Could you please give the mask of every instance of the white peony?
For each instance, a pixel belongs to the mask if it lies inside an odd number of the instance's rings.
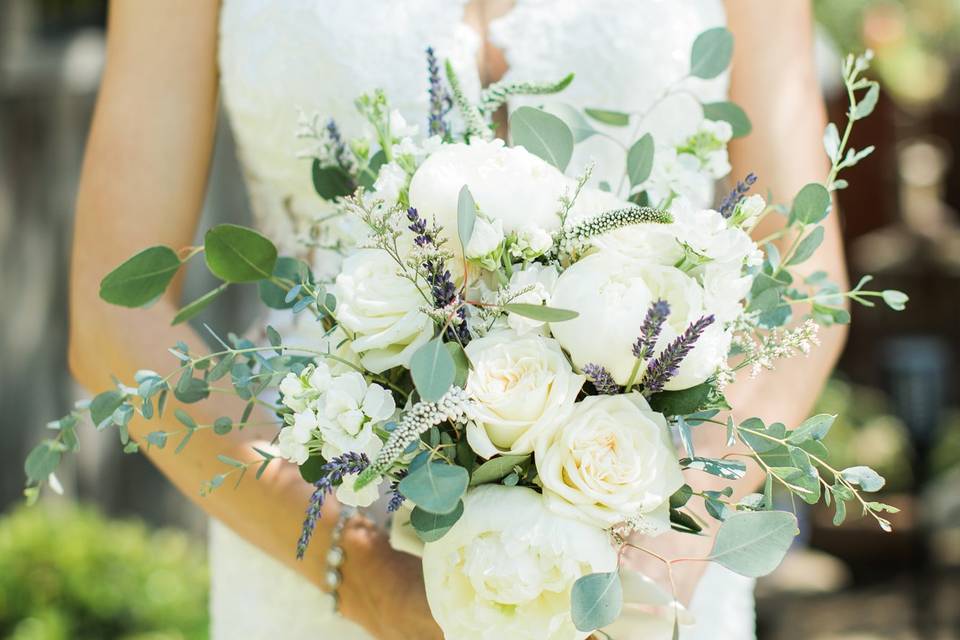
[[[626,384],[637,360],[631,353],[645,316],[652,303],[661,298],[670,305],[670,313],[663,327],[654,351],[656,356],[692,323],[708,313],[704,306],[704,292],[695,279],[675,268],[633,260],[617,254],[595,253],[575,263],[560,276],[551,302],[552,306],[576,311],[580,314],[576,319],[550,324],[551,331],[579,368],[591,363],[604,366],[619,384]],[[715,321],[707,329],[681,363],[677,374],[667,382],[665,388],[673,390],[687,388],[705,381],[726,358],[731,336]]]
[[[508,290],[513,293],[524,291],[510,298],[510,303],[523,303],[539,305],[550,305],[559,274],[555,266],[536,263],[531,263],[521,270],[514,271],[508,285]],[[512,313],[507,313],[507,324],[519,335],[523,335],[532,331],[538,331],[546,324],[542,321]]]
[[[580,518],[599,527],[609,527],[631,518],[642,519],[646,531],[666,531],[669,527],[669,498],[684,482],[665,418],[651,409],[641,394],[634,392],[627,395],[591,396],[576,404],[570,415],[557,425],[551,436],[538,442],[535,458],[538,474],[548,506],[559,514]]]
[[[433,337],[434,323],[420,310],[427,302],[413,283],[398,274],[398,266],[386,252],[376,249],[363,249],[344,260],[342,272],[337,276],[333,290],[336,300],[335,316],[347,333],[353,336],[352,349],[358,354],[364,367],[375,374],[397,366],[408,366],[414,352]]]
[[[617,557],[605,532],[575,520],[559,516],[547,509],[541,495],[527,488],[486,485],[471,491],[464,497],[464,515],[440,540],[424,545],[423,564],[426,593],[432,614],[449,640],[581,640],[590,634],[576,630],[570,617],[570,596],[573,583],[584,574],[616,570]]]
[[[556,341],[533,334],[521,337],[508,330],[473,340],[466,346],[466,353],[472,365],[465,387],[474,402],[475,410],[474,421],[467,427],[467,439],[473,450],[482,457],[489,458],[498,453],[524,454],[532,452],[537,439],[545,434],[554,420],[573,404],[584,381],[583,376],[574,373]]]
[[[410,205],[442,226],[448,241],[448,248],[457,253],[461,250],[457,235],[457,215],[460,189],[467,184],[476,203],[484,214],[494,220],[502,220],[502,230],[506,235],[523,230],[537,229],[548,232],[559,228],[559,198],[575,184],[556,168],[521,147],[508,147],[500,140],[487,141],[476,140],[469,144],[455,144],[445,145],[425,160],[414,174],[409,187]],[[597,214],[617,207],[619,202],[613,195],[585,187],[575,203],[571,216],[578,217]]]

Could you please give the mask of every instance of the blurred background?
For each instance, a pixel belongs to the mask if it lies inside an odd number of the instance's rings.
[[[802,511],[802,539],[781,568],[758,586],[760,640],[960,639],[960,399],[956,378],[960,352],[960,165],[955,156],[960,147],[960,0],[817,0],[821,70],[833,121],[842,121],[847,101],[839,90],[839,52],[873,49],[877,55],[873,72],[885,90],[875,114],[855,129],[853,146],[877,145],[877,153],[848,173],[851,188],[840,193],[851,275],[874,273],[877,289],[896,288],[910,293],[907,313],[854,311],[853,330],[839,369],[820,400],[820,411],[841,414],[827,441],[839,465],[870,464],[888,478],[881,500],[899,507],[892,534],[884,534],[870,521],[853,519],[840,529],[831,526],[832,514],[820,506]],[[104,55],[105,0],[0,0],[0,288],[7,306],[0,322],[0,429],[3,445],[0,472],[0,638],[47,640],[111,638],[164,640],[206,638],[205,518],[141,457],[123,455],[113,439],[86,437],[80,457],[61,474],[65,496],[46,496],[36,508],[22,507],[22,460],[48,420],[65,413],[82,394],[69,377],[65,360],[67,270],[73,205],[82,154]],[[227,126],[221,121],[204,222],[248,220],[246,198]],[[221,328],[240,328],[242,300],[235,300],[204,319]],[[205,289],[188,284],[187,300]]]

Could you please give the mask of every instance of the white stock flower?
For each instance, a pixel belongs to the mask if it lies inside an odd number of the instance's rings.
[[[571,414],[558,424],[551,436],[538,442],[535,458],[538,474],[548,507],[560,514],[580,518],[599,527],[610,527],[629,518],[642,517],[647,531],[664,531],[669,529],[669,498],[684,482],[665,418],[651,409],[641,394],[634,392],[628,395],[590,396],[575,405]]]
[[[589,363],[603,365],[620,385],[627,382],[636,361],[631,349],[639,334],[643,320],[651,304],[661,298],[670,305],[670,311],[654,350],[656,356],[692,323],[708,313],[704,306],[704,293],[696,280],[678,269],[629,259],[617,254],[595,253],[575,263],[560,276],[551,302],[552,306],[577,311],[579,315],[576,319],[550,324],[551,332],[569,354],[578,369]],[[676,375],[664,387],[672,390],[688,388],[705,381],[726,358],[730,337],[717,321],[710,325],[683,360]]]
[[[499,266],[503,249],[504,237],[502,221],[498,219],[490,220],[477,216],[471,237],[464,250],[465,257],[478,263],[484,268],[491,271],[496,270]]]
[[[589,573],[614,571],[618,565],[616,555],[605,532],[575,520],[559,516],[547,509],[541,495],[528,488],[487,485],[470,491],[464,498],[464,513],[458,522],[440,540],[424,545],[423,568],[427,597],[433,616],[449,640],[581,640],[590,634],[575,630],[570,615],[571,588],[577,579]]]
[[[337,488],[335,493],[338,503],[355,507],[368,507],[379,498],[379,486],[382,482],[382,476],[366,485],[358,491],[354,490],[354,483],[360,474],[344,474],[342,483]]]
[[[334,373],[324,361],[304,368],[300,374],[288,373],[279,385],[283,404],[293,410],[293,415],[286,417],[287,425],[281,429],[278,439],[278,446],[282,457],[298,464],[305,462],[312,451],[319,451],[326,460],[350,452],[366,453],[371,458],[379,452],[382,442],[373,430],[374,425],[385,422],[392,417],[396,409],[394,398],[390,392],[377,384],[368,384],[361,374],[352,370],[345,373]]]
[[[550,233],[543,229],[527,225],[517,230],[515,240],[510,247],[511,256],[526,261],[531,261],[547,252],[553,246],[553,239]]]
[[[448,240],[448,248],[458,254],[461,250],[457,235],[457,215],[460,189],[466,184],[478,206],[489,219],[502,221],[502,231],[507,234],[533,228],[549,232],[559,227],[559,198],[576,183],[556,168],[521,147],[508,147],[500,140],[487,141],[475,140],[468,145],[460,143],[444,145],[424,161],[413,176],[409,189],[410,205],[434,217]],[[609,208],[615,208],[617,200],[611,195],[589,188],[584,188],[575,204],[571,215],[596,215]]]
[[[353,336],[352,348],[359,356],[364,367],[375,374],[397,366],[407,367],[414,352],[433,337],[433,321],[420,310],[427,303],[414,284],[397,273],[398,266],[387,253],[378,249],[363,249],[344,260],[342,272],[337,276],[333,290],[337,301],[335,316],[347,332]]]
[[[740,228],[730,226],[727,220],[718,211],[707,209],[686,211],[682,209],[674,213],[675,221],[673,225],[679,240],[687,245],[699,254],[721,263],[734,263],[739,267],[746,262],[755,264],[759,250],[751,237]]]
[[[764,198],[758,194],[754,194],[742,199],[737,206],[735,210],[732,222],[738,226],[745,228],[750,228],[756,223],[762,213],[766,208],[767,204]]]
[[[403,168],[398,164],[394,162],[390,162],[381,166],[376,179],[373,185],[373,192],[370,197],[370,201],[383,200],[386,204],[391,206],[397,202],[400,193],[407,183],[407,175]]]
[[[532,263],[521,269],[514,271],[508,285],[509,291],[514,292],[525,291],[509,299],[511,303],[523,303],[539,305],[550,305],[552,297],[558,278],[558,272],[555,266]],[[542,321],[512,313],[507,313],[507,324],[519,335],[523,335],[532,331],[538,331],[546,324]]]
[[[512,332],[506,331],[475,339],[464,349],[472,365],[465,387],[475,406],[474,420],[467,426],[467,439],[473,450],[482,457],[489,458],[498,453],[531,453],[538,437],[543,436],[557,416],[574,403],[585,378],[574,373],[556,341],[533,334],[519,337]]]
[[[389,120],[390,134],[394,139],[411,138],[416,137],[420,128],[416,125],[409,125],[398,109],[391,110]]]

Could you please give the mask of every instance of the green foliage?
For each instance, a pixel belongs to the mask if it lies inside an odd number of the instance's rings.
[[[544,110],[560,118],[568,126],[572,133],[574,138],[574,142],[578,143],[598,133],[589,123],[581,111],[565,103],[552,103],[545,106]]]
[[[184,322],[194,317],[200,313],[227,289],[229,283],[224,283],[218,287],[204,294],[179,310],[170,323],[174,325]]]
[[[654,159],[654,141],[652,135],[647,133],[634,143],[630,148],[627,155],[627,171],[631,187],[639,185],[648,179],[652,170]]]
[[[652,395],[649,399],[651,408],[665,415],[678,415],[683,416],[710,408],[710,399],[714,389],[710,383],[702,383],[684,390],[672,391],[662,391]]]
[[[798,531],[796,517],[791,513],[779,511],[739,512],[726,519],[719,529],[709,558],[714,561],[735,572],[748,577],[760,577],[768,574],[779,565]]]
[[[410,523],[418,537],[424,542],[434,542],[440,539],[453,527],[463,514],[464,508],[462,500],[459,500],[453,511],[445,514],[432,513],[416,506],[411,513]]]
[[[469,481],[469,474],[465,468],[434,461],[422,465],[413,470],[398,484],[398,491],[423,510],[431,513],[448,514],[456,509],[467,488]]]
[[[574,319],[579,316],[578,312],[572,310],[556,308],[543,305],[527,303],[510,303],[503,307],[505,311],[539,321],[553,323],[566,321]]]
[[[829,212],[831,204],[830,194],[822,184],[816,183],[811,183],[804,186],[794,199],[789,218],[789,223],[816,224],[826,217]]]
[[[456,377],[457,367],[450,352],[444,345],[440,338],[434,338],[416,351],[411,358],[410,369],[414,384],[421,398],[428,402],[437,402],[450,389]]]
[[[210,229],[205,235],[204,242],[206,263],[211,273],[226,282],[255,282],[271,276],[277,260],[277,249],[270,240],[252,229],[230,224],[221,224]]]
[[[581,577],[574,583],[571,593],[571,615],[575,626],[578,630],[586,632],[595,630],[606,626],[614,622],[620,615],[623,604],[623,592],[620,577],[617,571],[612,572],[587,574]]]
[[[561,171],[565,170],[572,156],[574,143],[573,133],[562,119],[543,110],[525,106],[517,109],[510,116],[509,125],[511,138],[513,145],[523,147],[528,151],[556,167]]]
[[[728,122],[731,126],[734,139],[748,135],[752,130],[752,125],[747,115],[741,107],[734,103],[730,102],[714,102],[703,105],[704,116],[709,120],[722,121]]]
[[[322,166],[319,160],[315,159],[312,164],[311,176],[314,188],[318,195],[326,200],[333,200],[351,195],[356,188],[350,176],[341,168],[337,166]]]
[[[149,637],[156,640],[201,640],[208,636],[207,605],[208,585],[205,561],[199,551],[202,545],[173,530],[153,531],[134,521],[109,521],[88,510],[21,508],[0,518],[0,637],[16,640],[132,640]]]
[[[476,220],[476,205],[467,185],[463,185],[458,196],[458,235],[462,246],[465,250],[471,240]]]
[[[698,78],[709,79],[717,77],[729,66],[732,56],[734,43],[732,33],[724,27],[716,27],[700,34],[696,39],[692,47],[690,75]]]
[[[630,119],[629,114],[617,111],[591,108],[586,108],[584,111],[586,115],[598,122],[612,126],[628,126]]]
[[[312,276],[308,265],[301,260],[286,256],[278,258],[272,273],[273,278],[289,284],[293,287],[307,283],[312,283]],[[265,279],[258,282],[258,291],[260,299],[265,305],[273,309],[292,309],[297,302],[298,295],[288,296],[290,290],[280,286],[275,281]]]
[[[485,462],[475,469],[472,474],[470,480],[470,486],[475,486],[488,483],[498,482],[511,473],[521,464],[530,460],[530,456],[526,454],[509,454],[495,457]]]
[[[111,272],[101,281],[99,294],[102,299],[109,303],[127,307],[139,307],[147,305],[163,294],[182,264],[176,253],[172,249],[162,246],[156,246],[147,249],[133,256]]]

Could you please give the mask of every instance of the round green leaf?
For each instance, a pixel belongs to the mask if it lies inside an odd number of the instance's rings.
[[[789,223],[799,222],[805,224],[814,224],[819,222],[829,214],[831,203],[830,194],[821,183],[809,183],[802,188],[793,201],[789,219]]]
[[[691,64],[690,75],[696,77],[704,79],[711,79],[717,77],[729,66],[733,51],[733,34],[724,27],[716,27],[700,34],[694,42],[691,53]]]
[[[712,388],[707,382],[686,389],[674,391],[663,391],[652,395],[649,400],[651,406],[654,410],[667,416],[686,415],[697,412],[707,406]]]
[[[424,542],[428,543],[437,541],[453,527],[463,514],[464,509],[462,500],[459,500],[454,510],[446,514],[431,513],[419,507],[414,508],[410,517],[410,523],[418,537]]]
[[[882,298],[889,307],[894,310],[900,311],[904,310],[909,298],[906,293],[896,290],[885,290],[881,292]]]
[[[476,469],[471,476],[470,482],[470,486],[475,486],[499,481],[513,471],[514,467],[529,459],[529,454],[509,454],[495,457],[485,462]]]
[[[829,414],[819,414],[809,418],[799,425],[788,437],[788,441],[793,444],[798,444],[810,440],[821,440],[827,435],[837,416]]]
[[[579,630],[585,632],[592,631],[607,626],[615,621],[620,615],[623,604],[623,593],[619,573],[613,572],[588,574],[579,578],[573,585],[571,593],[571,616],[575,626]]]
[[[545,106],[544,110],[560,118],[570,129],[573,135],[576,144],[598,133],[590,124],[581,112],[571,105],[564,103],[552,103]]]
[[[35,484],[45,481],[56,469],[59,464],[62,455],[60,451],[56,450],[50,446],[49,442],[44,442],[33,449],[26,459],[24,465],[24,469],[30,483]]]
[[[715,102],[703,105],[704,116],[710,120],[727,122],[731,125],[734,138],[742,137],[748,135],[752,130],[752,125],[746,113],[737,104],[730,102]]]
[[[423,510],[431,513],[448,514],[456,509],[467,488],[469,481],[469,474],[465,468],[438,462],[429,462],[418,467],[401,480],[398,486],[399,492]]]
[[[290,257],[284,256],[277,259],[272,276],[289,281],[295,285],[312,280],[309,267],[304,261]],[[269,280],[261,280],[258,284],[258,291],[261,301],[267,306],[273,309],[290,309],[296,304],[296,299],[287,301],[287,291]]]
[[[654,141],[652,135],[647,133],[638,140],[630,147],[627,157],[627,170],[631,186],[635,186],[640,184],[647,180],[652,170],[654,158]]]
[[[857,466],[843,469],[840,474],[848,482],[860,486],[863,491],[872,492],[879,491],[885,484],[885,479],[875,471],[869,467],[865,466]]]
[[[122,393],[116,390],[110,390],[101,393],[94,397],[89,406],[91,420],[96,427],[106,426],[107,421],[111,420],[114,413],[123,403],[124,397]]]
[[[571,130],[560,118],[545,111],[531,107],[524,106],[517,109],[511,114],[509,121],[510,135],[514,146],[521,146],[561,170],[565,170],[572,156],[574,140]]]
[[[759,577],[769,574],[779,565],[798,531],[796,517],[791,513],[780,511],[739,512],[725,520],[717,532],[712,551],[708,559],[712,560],[735,572],[748,577]]]
[[[321,197],[327,200],[333,200],[337,198],[351,195],[354,190],[354,186],[349,175],[339,167],[321,167],[319,160],[314,160],[312,166],[312,177],[314,188]]]
[[[411,358],[410,368],[415,386],[422,399],[428,402],[436,402],[451,388],[456,376],[456,366],[450,352],[439,338],[435,338],[418,349]]]
[[[271,276],[277,261],[277,249],[270,240],[252,229],[230,224],[222,224],[214,227],[206,233],[204,241],[206,262],[211,272],[224,281],[237,283],[258,281]]]
[[[109,303],[127,307],[140,307],[148,304],[163,294],[182,263],[173,250],[163,246],[156,246],[147,249],[133,256],[111,272],[101,281],[99,294],[102,299]]]

